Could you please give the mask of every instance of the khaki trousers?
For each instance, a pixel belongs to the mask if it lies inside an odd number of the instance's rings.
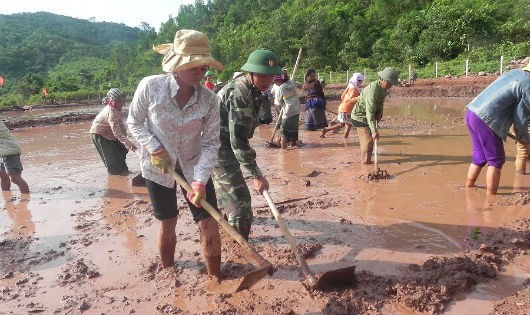
[[[374,144],[374,143],[371,132],[369,128],[370,127],[357,127],[357,133],[359,138],[362,163],[367,164],[372,162],[372,155]]]

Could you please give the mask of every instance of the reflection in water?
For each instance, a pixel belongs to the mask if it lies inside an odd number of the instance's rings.
[[[109,175],[107,181],[107,188],[104,195],[105,201],[102,210],[102,216],[106,223],[114,228],[125,240],[124,246],[130,251],[134,252],[142,250],[143,246],[143,242],[139,239],[136,228],[138,221],[135,215],[128,210],[126,206],[131,204],[135,196],[131,191],[131,187],[129,181],[129,177],[125,176],[115,176]]]
[[[1,242],[2,254],[0,260],[2,273],[17,270],[20,265],[30,254],[30,247],[34,240],[35,226],[33,221],[31,212],[28,208],[28,204],[30,200],[29,195],[23,195],[25,199],[18,199],[9,191],[2,191],[4,202],[4,208],[12,222],[10,230],[6,233],[8,237],[3,237]]]

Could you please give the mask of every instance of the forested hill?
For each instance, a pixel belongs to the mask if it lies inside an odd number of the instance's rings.
[[[0,15],[0,36],[2,43],[0,47],[0,71],[5,75],[20,77],[27,73],[45,73],[52,69],[61,62],[86,57],[107,58],[111,48],[111,44],[116,41],[127,41],[137,43],[139,30],[120,24],[104,22],[95,22],[42,12],[37,13],[25,13],[9,15]]]
[[[320,72],[341,71],[378,70],[391,65],[406,74],[409,65],[413,66],[419,77],[434,76],[434,67],[440,65],[438,75],[462,75],[464,61],[471,60],[473,71],[498,72],[500,56],[506,60],[519,59],[530,55],[530,2],[526,0],[252,0],[196,0],[194,4],[174,8],[175,15],[161,26],[158,33],[149,24],[134,29],[121,24],[87,21],[46,13],[0,15],[0,76],[4,76],[5,84],[0,90],[0,106],[25,102],[39,95],[42,86],[63,98],[87,96],[94,91],[101,92],[113,86],[132,91],[143,76],[161,72],[161,56],[152,51],[153,45],[172,42],[177,29],[195,29],[208,34],[214,56],[226,66],[225,71],[215,74],[217,79],[225,80],[238,70],[252,51],[262,47],[271,49],[279,55],[281,66],[292,69],[299,49],[303,49],[300,69],[311,67]]]

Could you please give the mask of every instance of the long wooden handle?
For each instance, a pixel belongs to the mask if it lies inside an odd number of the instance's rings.
[[[296,241],[290,232],[287,226],[273,202],[268,191],[264,189],[263,194],[273,214],[276,219],[282,233],[287,240],[291,248],[295,255],[296,259],[301,267],[302,271],[310,283],[311,286],[315,286],[317,283],[317,279],[309,268],[304,258],[301,254],[298,247]]]
[[[217,210],[210,205],[205,199],[200,200],[200,205],[230,234],[252,257],[256,261],[260,267],[270,266],[272,264],[260,255],[255,249],[251,247],[245,239],[230,225],[228,223]],[[182,176],[180,176],[175,170],[169,169],[168,170],[178,184],[183,187],[187,191],[192,191],[191,187]]]
[[[302,52],[302,46],[299,50],[292,73],[291,74],[291,79],[294,80],[294,76],[296,72],[301,56]]]
[[[272,136],[270,140],[271,143],[272,141],[273,143],[276,132],[277,131],[282,120],[282,118],[284,107],[282,106],[278,115],[277,120],[275,124],[274,129]]]
[[[374,165],[377,172],[379,169],[378,162],[378,139],[374,140]]]

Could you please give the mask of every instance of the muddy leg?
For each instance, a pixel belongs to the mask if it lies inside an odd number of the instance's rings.
[[[10,191],[11,185],[11,181],[9,175],[6,173],[4,169],[0,169],[0,186],[2,191]]]
[[[361,154],[362,164],[372,164],[372,153],[374,144],[371,133],[370,129],[367,127],[357,127],[357,132],[359,137]]]
[[[492,166],[488,166],[487,170],[486,177],[487,195],[496,195],[497,193],[498,188],[500,180],[501,172],[501,168],[499,168]]]
[[[474,164],[470,164],[470,166],[468,170],[466,182],[465,187],[474,187],[475,185],[475,183],[482,169],[482,166],[478,166]]]
[[[27,183],[22,177],[20,174],[12,174],[14,175],[10,175],[11,179],[12,182],[16,184],[19,188],[20,192],[24,194],[28,194],[29,192],[29,188]]]
[[[349,124],[345,124],[346,127],[344,133],[344,138],[348,138],[350,131],[352,127],[353,126]]]
[[[528,157],[528,145],[517,141],[516,144],[516,150],[515,169],[515,173],[517,174],[524,175],[526,172],[526,164]]]
[[[286,138],[282,136],[280,139],[280,143],[281,149],[286,149],[287,147],[287,140]]]
[[[158,245],[161,262],[163,267],[171,267],[174,263],[174,258],[176,243],[176,234],[175,229],[177,222],[177,217],[168,219],[160,220],[160,223],[158,237]]]
[[[213,218],[207,218],[199,221],[198,223],[200,231],[200,240],[202,252],[205,260],[208,274],[214,276],[218,279],[220,275],[221,253],[221,243],[218,224]]]
[[[322,129],[320,137],[324,138],[326,133],[330,131],[338,130],[344,126],[344,123],[340,123],[330,127],[325,127]]]

